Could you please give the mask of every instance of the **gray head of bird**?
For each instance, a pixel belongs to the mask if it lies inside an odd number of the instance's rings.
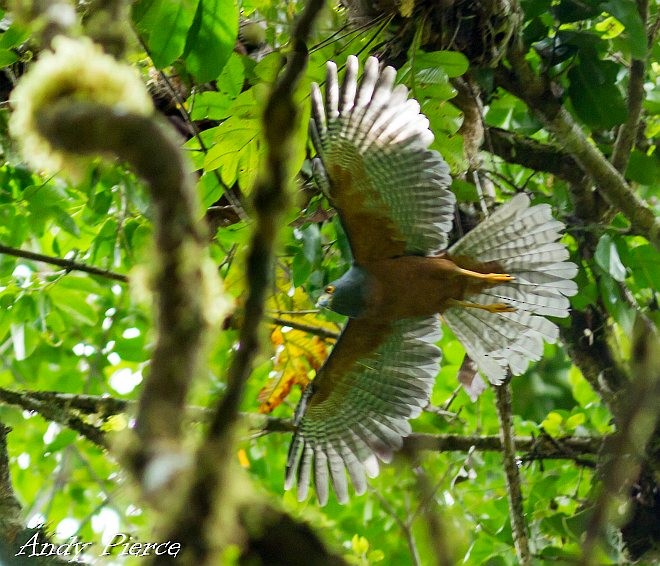
[[[327,308],[340,314],[354,318],[358,318],[364,314],[367,308],[368,302],[370,283],[368,273],[362,268],[354,264],[342,277],[332,282],[325,287],[324,292],[319,298],[317,302],[317,307],[322,308]]]

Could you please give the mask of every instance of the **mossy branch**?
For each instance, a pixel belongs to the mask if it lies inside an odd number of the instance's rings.
[[[175,515],[167,534],[168,539],[180,541],[185,550],[184,561],[193,564],[213,563],[217,537],[212,528],[216,514],[222,509],[225,516],[237,513],[237,522],[248,535],[244,551],[250,555],[263,556],[259,548],[263,543],[252,532],[252,526],[234,492],[237,479],[232,480],[235,431],[239,416],[239,407],[259,346],[258,328],[264,314],[264,305],[271,278],[275,246],[280,219],[287,202],[287,187],[291,176],[289,171],[292,137],[299,120],[299,109],[292,96],[307,64],[306,42],[314,20],[324,5],[323,0],[310,0],[294,27],[291,37],[291,50],[284,70],[276,82],[267,102],[263,117],[264,136],[267,148],[264,166],[254,189],[255,224],[246,264],[248,294],[245,305],[243,324],[239,333],[239,345],[228,372],[227,388],[212,417],[207,436],[199,448],[189,487],[179,510]],[[269,515],[264,505],[255,505],[263,516]],[[263,529],[263,521],[256,524],[258,532]],[[278,544],[282,548],[288,545],[279,539]],[[282,515],[280,520],[291,521]]]
[[[660,247],[660,220],[627,183],[622,175],[589,140],[580,126],[554,95],[551,83],[534,72],[525,58],[525,51],[521,44],[516,44],[509,50],[508,59],[510,67],[500,65],[495,71],[495,78],[498,85],[523,100],[540,119],[548,131],[556,138],[584,172],[592,180],[608,204],[625,215],[631,223],[633,232],[643,235],[656,247]],[[584,190],[590,190],[587,185]]]
[[[116,157],[126,162],[148,183],[154,207],[155,245],[153,284],[156,300],[157,337],[149,373],[142,390],[136,428],[140,444],[133,462],[136,473],[141,474],[151,459],[167,444],[174,450],[179,438],[184,404],[190,383],[199,370],[204,335],[207,327],[203,265],[206,235],[200,222],[192,177],[174,135],[154,118],[122,111],[94,103],[64,99],[38,112],[37,123],[40,132],[55,148],[72,153],[87,155],[101,154]]]
[[[71,424],[70,418],[72,414],[78,417],[92,416],[103,421],[115,415],[131,412],[136,405],[135,401],[106,396],[64,393],[53,391],[15,391],[0,387],[0,404],[14,406],[40,414],[43,418],[71,428],[95,443],[94,436],[89,436]],[[532,461],[550,459],[568,459],[582,465],[593,466],[593,462],[583,458],[599,454],[606,437],[587,437],[583,436],[553,437],[542,435],[537,437],[525,436],[514,436],[516,450],[524,461]],[[414,433],[404,440],[407,451],[466,452],[473,450],[502,452],[502,441],[500,436]],[[253,413],[241,413],[240,417],[246,420],[250,430],[258,434],[277,433],[290,433],[295,430],[291,420]],[[211,410],[204,407],[188,406],[185,410],[185,418],[197,422],[205,422],[212,416]],[[107,442],[101,441],[99,445],[103,446]],[[99,434],[105,434],[101,430],[97,429]]]

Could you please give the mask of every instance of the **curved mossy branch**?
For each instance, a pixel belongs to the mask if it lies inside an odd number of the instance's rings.
[[[155,232],[155,252],[153,264],[153,288],[156,298],[157,338],[148,375],[140,398],[136,429],[140,443],[133,465],[138,475],[155,455],[167,444],[174,450],[179,437],[184,404],[190,383],[199,368],[206,322],[203,264],[206,235],[200,222],[192,177],[174,136],[154,118],[126,112],[94,103],[63,99],[38,113],[37,122],[41,134],[57,149],[84,155],[109,155],[127,162],[149,187],[153,204]]]

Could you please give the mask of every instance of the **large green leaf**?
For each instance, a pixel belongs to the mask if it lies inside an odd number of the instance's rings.
[[[614,61],[602,61],[593,56],[581,53],[579,64],[571,68],[568,74],[570,82],[568,93],[574,108],[579,117],[589,126],[596,129],[609,129],[625,121],[627,114],[627,108],[622,95],[615,83],[619,67]]]
[[[195,16],[200,0],[137,0],[133,6],[132,14],[136,26],[145,39],[152,59],[157,68],[162,68],[170,64],[181,56],[186,46],[186,39]]]
[[[238,32],[238,8],[235,0],[199,0],[197,11],[186,42],[184,56],[187,70],[200,82],[206,82],[216,79],[219,75],[230,56],[235,44]]]

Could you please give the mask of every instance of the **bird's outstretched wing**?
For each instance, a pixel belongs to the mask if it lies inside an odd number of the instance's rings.
[[[312,84],[312,116],[310,133],[327,178],[327,195],[338,212],[348,237],[355,260],[359,263],[402,255],[427,255],[445,248],[453,217],[455,197],[448,187],[451,182],[447,165],[438,152],[427,149],[433,140],[427,118],[421,114],[418,102],[408,98],[408,89],[402,85],[393,87],[396,71],[388,66],[379,73],[378,60],[372,57],[367,60],[363,76],[358,88],[358,59],[352,56],[347,59],[345,77],[340,90],[336,64],[328,62],[327,69],[325,105],[318,85]]]
[[[435,344],[441,336],[438,317],[424,317],[399,320],[390,324],[370,320],[350,319],[330,356],[304,394],[296,413],[297,428],[288,455],[285,488],[290,489],[297,480],[299,501],[306,498],[312,476],[320,505],[327,503],[330,480],[340,503],[348,499],[346,469],[359,495],[367,489],[365,476],[374,477],[378,472],[377,457],[386,462],[390,460],[393,452],[401,447],[403,438],[410,433],[409,419],[416,417],[427,403],[436,375],[441,352]]]

